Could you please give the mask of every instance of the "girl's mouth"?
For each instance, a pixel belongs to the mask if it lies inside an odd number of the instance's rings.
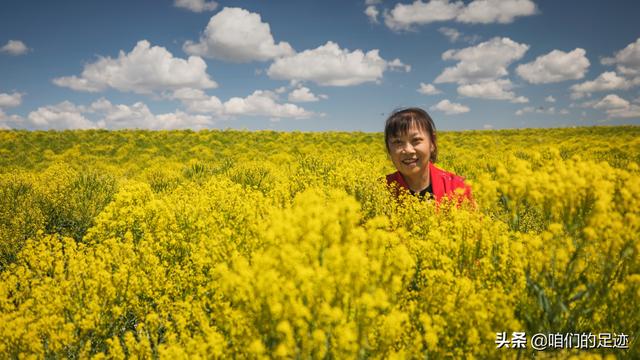
[[[403,164],[408,165],[416,165],[418,161],[418,159],[416,158],[411,158],[413,159],[408,159],[402,160]]]

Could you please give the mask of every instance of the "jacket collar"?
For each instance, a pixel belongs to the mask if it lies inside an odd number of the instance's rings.
[[[439,201],[445,192],[445,183],[443,177],[443,171],[435,166],[432,162],[429,162],[430,181],[431,183],[433,193],[436,200]],[[408,190],[410,190],[409,186],[404,178],[398,170],[393,177],[396,182],[402,187]]]

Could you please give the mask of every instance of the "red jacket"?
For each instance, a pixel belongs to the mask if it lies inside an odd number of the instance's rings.
[[[470,186],[465,183],[463,178],[452,173],[443,170],[436,167],[433,163],[429,162],[430,179],[434,197],[437,203],[441,202],[442,197],[453,195],[456,189],[463,189],[462,196],[459,200],[467,199],[473,202]],[[387,184],[391,186],[397,184],[397,190],[394,195],[399,196],[399,189],[403,188],[409,191],[409,187],[399,170],[394,173],[386,176]]]

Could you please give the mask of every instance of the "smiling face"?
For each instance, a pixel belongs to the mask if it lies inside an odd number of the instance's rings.
[[[419,177],[428,171],[428,165],[431,158],[431,154],[434,150],[434,146],[431,141],[431,137],[426,130],[419,128],[414,121],[406,132],[397,134],[390,136],[388,144],[389,154],[392,161],[396,168],[406,179]]]

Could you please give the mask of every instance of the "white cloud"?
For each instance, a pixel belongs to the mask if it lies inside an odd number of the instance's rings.
[[[568,114],[568,111],[565,109],[559,111],[558,112],[556,108],[552,106],[548,108],[543,107],[543,106],[536,107],[530,106],[528,106],[523,108],[516,111],[515,113],[517,116],[521,116],[527,113],[534,113],[550,115],[554,115],[558,113],[564,115]]]
[[[462,34],[457,30],[452,28],[444,27],[442,27],[437,30],[448,38],[450,42],[454,43],[460,38]]]
[[[556,99],[552,96],[550,95],[545,98],[545,101],[551,103],[555,103],[556,101]]]
[[[13,94],[4,93],[0,93],[0,108],[2,108],[15,107],[20,105],[22,101],[22,98],[23,94],[15,92],[11,93]]]
[[[177,129],[184,128],[199,129],[213,126],[213,117],[205,115],[192,115],[179,111],[162,114],[153,114],[147,106],[140,101],[132,105],[114,104],[102,97],[88,106],[79,106],[67,101],[54,105],[42,107],[28,114],[27,118],[14,117],[8,127],[15,128],[40,129],[54,129],[58,130],[71,129],[90,129],[101,128],[112,129],[135,128],[160,130],[158,129]],[[0,119],[0,126],[2,126],[2,119]]]
[[[77,106],[67,100],[56,105],[41,107],[36,110],[31,112],[27,117],[27,127],[38,129],[54,129],[58,130],[69,129],[93,129],[99,126],[85,117],[82,113],[86,111],[83,106]]]
[[[602,63],[606,65],[616,65],[618,72],[624,75],[640,75],[640,37],[635,42],[628,45],[623,49],[619,51],[612,57],[602,59]]]
[[[509,100],[513,103],[528,103],[529,101],[530,100],[526,97],[522,96],[518,96]]]
[[[206,2],[205,0],[174,0],[174,6],[187,9],[191,11],[199,13],[206,11],[212,11],[216,9],[218,5],[216,1],[210,1]]]
[[[197,89],[184,88],[174,91],[172,95],[168,96],[170,98],[180,100],[189,112],[198,113],[209,113],[219,115],[221,115],[223,111],[223,103],[215,96],[210,96],[205,94],[203,90]]]
[[[185,113],[179,110],[171,113],[159,114],[153,114],[146,104],[139,102],[129,105],[120,104],[114,105],[103,97],[90,105],[89,111],[98,114],[100,118],[98,124],[102,127],[111,129],[135,128],[161,130],[164,129],[181,129],[186,128],[195,129],[199,129],[211,127],[214,123],[213,117],[206,115],[194,115]]]
[[[379,12],[376,7],[377,6],[372,5],[368,5],[370,6],[367,6],[364,12],[372,23],[379,23],[378,18]]]
[[[547,54],[539,57],[535,61],[525,64],[520,65],[515,69],[519,76],[531,83],[535,84],[561,82],[567,80],[574,80],[583,78],[590,64],[589,60],[585,57],[586,51],[583,49],[577,48],[572,51],[567,53],[559,50],[554,50]]]
[[[504,24],[513,22],[516,17],[533,15],[537,13],[536,5],[533,1],[527,0],[474,0],[467,7],[462,9],[461,13],[457,17],[458,21],[466,23],[481,23],[485,24],[492,23],[500,23]]]
[[[0,48],[0,52],[8,53],[9,54],[15,56],[26,54],[29,50],[29,49],[22,41],[18,40],[9,40],[5,45]]]
[[[257,90],[246,98],[233,97],[224,103],[224,113],[227,115],[240,115],[263,116],[268,116],[272,118],[308,118],[314,114],[296,105],[287,103],[283,104],[277,103],[278,96],[275,92],[263,90]]]
[[[196,130],[209,128],[213,125],[214,121],[212,117],[207,115],[196,115],[185,113],[179,110],[171,113],[159,114],[155,116],[157,126],[156,129],[183,129],[187,128]]]
[[[325,95],[321,94],[317,96],[310,91],[307,87],[300,87],[293,90],[288,96],[288,100],[292,102],[315,102],[321,99],[326,99],[329,98]]]
[[[0,109],[0,128],[53,129],[83,129],[96,128],[117,129],[130,128],[153,129],[180,129],[185,128],[196,129],[209,128],[214,125],[216,120],[224,117],[241,115],[252,116],[266,116],[272,118],[307,118],[315,114],[293,104],[281,104],[277,102],[278,97],[275,92],[258,90],[245,98],[234,97],[222,104],[216,97],[208,96],[200,89],[179,89],[170,97],[179,100],[190,110],[208,110],[195,112],[208,112],[204,114],[193,114],[178,110],[169,113],[155,114],[143,102],[137,102],[131,105],[113,104],[105,98],[101,98],[87,106],[80,106],[67,101],[54,105],[41,107],[31,113],[25,118],[15,115],[7,115]],[[204,107],[196,109],[199,105]]]
[[[382,3],[382,0],[365,0],[365,5],[376,5]]]
[[[0,109],[0,129],[16,129],[25,128],[25,120],[23,117],[16,115],[8,115],[4,113],[2,109]]]
[[[632,103],[614,94],[608,94],[600,100],[596,102],[592,102],[585,105],[601,110],[604,110],[608,117],[609,118],[640,118],[640,105]]]
[[[183,46],[184,51],[190,54],[227,61],[241,63],[256,61],[265,61],[280,57],[295,54],[293,48],[286,42],[275,43],[268,23],[262,22],[260,15],[240,8],[225,8],[212,17],[198,42],[187,41]]]
[[[487,81],[479,83],[460,85],[457,90],[460,95],[468,97],[501,100],[508,100],[515,103],[526,103],[529,101],[526,97],[520,96],[518,97],[514,92],[509,91],[513,86],[510,80],[506,79],[499,79],[497,80]]]
[[[532,112],[535,111],[535,108],[530,106],[526,106],[528,107],[525,107],[516,111],[515,114],[518,116],[520,116],[526,113]]]
[[[593,105],[593,108],[598,109],[604,110],[608,110],[628,108],[630,104],[628,101],[614,94],[609,94]]]
[[[453,28],[445,27],[441,27],[437,30],[448,38],[450,42],[454,43],[460,41],[466,42],[472,44],[477,42],[482,38],[477,35],[465,35],[461,32]]]
[[[594,80],[585,82],[571,86],[572,94],[572,98],[576,99],[584,97],[585,95],[590,96],[590,94],[594,92],[618,90],[623,90],[628,89],[633,86],[638,85],[640,81],[634,80],[628,80],[619,76],[614,72],[604,72]]]
[[[440,83],[455,82],[459,84],[474,83],[491,80],[508,75],[507,67],[514,61],[520,59],[528,49],[528,45],[515,42],[508,38],[501,38],[497,37],[473,46],[457,50],[448,50],[442,54],[442,60],[458,60],[458,63],[453,67],[448,67],[435,79],[434,83]]]
[[[428,95],[433,95],[441,93],[441,91],[437,89],[434,85],[430,84],[426,84],[422,82],[421,81],[420,86],[420,88],[416,90],[421,94]]]
[[[471,110],[467,107],[458,103],[453,103],[446,99],[439,102],[439,103],[434,106],[430,107],[431,110],[436,110],[441,111],[448,115],[451,115],[465,113]]]
[[[307,118],[315,114],[296,105],[288,103],[283,104],[278,102],[279,98],[278,92],[266,90],[257,90],[246,98],[234,97],[224,102],[214,96],[208,96],[202,90],[194,89],[181,89],[171,94],[170,98],[181,101],[187,110],[192,113],[210,114],[218,117],[235,116],[241,115],[248,116],[267,116],[273,118]],[[318,99],[326,98],[326,95],[315,95],[311,93],[305,94],[304,90],[295,94],[301,97],[310,95]],[[310,101],[308,97],[305,100]]]
[[[607,111],[607,116],[610,118],[640,118],[640,106],[638,105],[632,104],[626,108],[616,109],[612,109]]]
[[[311,81],[324,86],[349,86],[361,84],[367,82],[376,82],[381,79],[385,70],[399,66],[404,66],[405,70],[410,69],[397,58],[390,63],[381,58],[377,49],[372,50],[365,53],[359,49],[351,52],[347,49],[341,49],[338,44],[330,41],[323,45],[313,50],[307,50],[292,56],[276,59],[267,71],[268,76],[278,80]]]
[[[483,128],[489,130],[494,128],[495,127],[491,124],[485,124],[484,123]]]
[[[86,65],[80,77],[74,76],[57,78],[52,81],[57,85],[80,91],[96,92],[111,88],[126,92],[132,92],[140,94],[150,94],[157,91],[178,89],[186,87],[193,88],[217,88],[216,82],[212,80],[206,72],[207,65],[201,57],[191,56],[187,60],[176,58],[168,51],[164,47],[156,46],[151,47],[149,41],[143,40],[138,42],[134,49],[126,55],[122,50],[116,60],[109,57],[99,59],[96,63]]]
[[[465,23],[511,23],[516,17],[534,15],[537,11],[535,4],[530,0],[474,0],[466,6],[462,1],[449,2],[449,0],[433,0],[426,2],[417,0],[410,4],[398,3],[391,11],[385,10],[384,16],[386,25],[394,31],[407,30],[412,30],[414,25],[422,25],[434,22],[453,20]]]
[[[438,21],[445,21],[454,19],[460,12],[464,5],[460,2],[451,3],[447,0],[433,0],[426,3],[418,0],[411,4],[406,4],[398,3],[391,11],[385,10],[384,15],[386,26],[395,31],[404,30],[411,30],[413,25],[421,25]]]
[[[397,58],[387,63],[388,66],[390,70],[395,71],[401,71],[410,72],[411,70],[411,66],[409,65],[404,64],[400,59]]]

